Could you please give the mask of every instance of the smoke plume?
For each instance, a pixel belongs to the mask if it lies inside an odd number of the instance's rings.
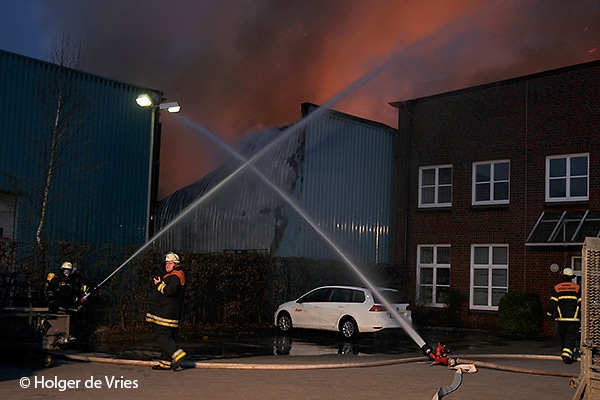
[[[53,0],[44,2],[43,19],[49,32],[67,32],[81,40],[86,50],[84,70],[110,78],[157,89],[182,105],[182,113],[231,143],[259,127],[287,124],[299,120],[301,102],[322,104],[353,82],[394,57],[396,61],[366,86],[342,99],[334,109],[394,126],[398,116],[388,103],[600,59],[600,2],[593,0],[455,0],[373,1],[351,0],[203,0],[127,0],[110,2],[95,0]],[[219,162],[210,144],[168,115],[162,115],[163,133],[159,197],[163,197],[205,175]]]

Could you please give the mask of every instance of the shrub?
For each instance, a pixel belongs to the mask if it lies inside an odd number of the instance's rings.
[[[541,330],[543,322],[543,310],[539,295],[535,293],[517,292],[509,292],[502,297],[499,304],[498,323],[498,328],[501,333],[518,336],[535,336],[539,334]]]

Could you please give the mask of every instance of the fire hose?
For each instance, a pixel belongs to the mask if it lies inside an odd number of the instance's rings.
[[[549,371],[509,366],[482,361],[478,359],[504,359],[562,361],[560,356],[512,354],[479,354],[475,355],[467,355],[468,358],[452,358],[455,363],[453,367],[447,366],[455,370],[452,384],[440,387],[434,395],[433,400],[438,400],[458,389],[462,382],[463,374],[476,372],[478,367],[502,371],[527,374],[574,378],[579,375],[560,371]],[[181,365],[186,368],[205,369],[256,370],[305,370],[374,367],[423,362],[423,356],[400,359],[343,363],[300,364],[280,363],[225,362],[185,361]],[[150,361],[119,359],[96,356],[69,354],[61,354],[62,357],[75,361],[104,363],[111,364],[137,366],[153,366],[156,362]],[[442,365],[429,357],[432,361],[431,365]]]

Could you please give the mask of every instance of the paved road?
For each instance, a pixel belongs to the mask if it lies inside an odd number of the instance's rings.
[[[453,381],[455,372],[443,366],[431,366],[419,353],[403,358],[411,362],[403,362],[399,356],[387,355],[373,355],[353,356],[336,355],[287,357],[275,356],[248,357],[243,359],[200,362],[195,363],[201,368],[188,368],[177,372],[152,370],[147,362],[136,362],[140,365],[123,365],[99,362],[85,362],[70,360],[59,360],[56,366],[46,369],[33,369],[22,365],[0,364],[0,397],[4,399],[147,399],[164,397],[186,399],[278,399],[295,400],[336,398],[351,399],[432,399],[440,387],[448,385]],[[477,373],[463,374],[463,384],[454,392],[447,395],[444,399],[480,400],[485,399],[542,399],[546,400],[571,399],[576,391],[569,386],[570,377],[505,371],[479,366]],[[537,370],[559,375],[579,375],[579,364],[566,365],[557,359],[493,359],[486,355],[470,355],[469,359],[480,357],[479,362],[532,371]]]

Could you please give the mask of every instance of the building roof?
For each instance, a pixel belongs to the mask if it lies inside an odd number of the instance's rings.
[[[434,94],[417,98],[401,100],[389,103],[392,107],[399,108],[403,104],[408,102],[429,100],[466,93],[474,93],[486,88],[493,88],[513,84],[517,82],[525,82],[533,79],[537,79],[577,70],[589,68],[600,65],[600,60],[592,61],[554,69],[501,80],[468,87]]]

